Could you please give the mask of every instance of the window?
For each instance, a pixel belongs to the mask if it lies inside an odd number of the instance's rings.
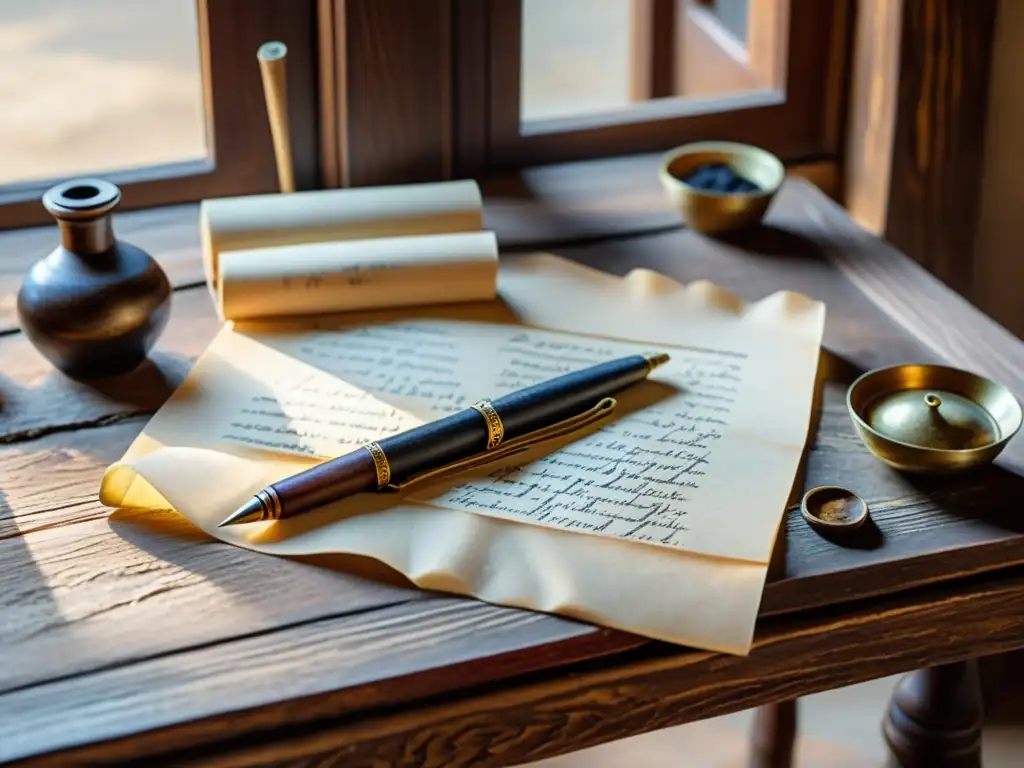
[[[751,5],[750,0],[701,0],[694,5],[706,7],[720,25],[744,45],[747,41],[747,35],[750,19]]]
[[[56,179],[88,173],[101,175],[122,186],[124,209],[275,190],[278,184],[255,50],[268,39],[286,42],[292,143],[298,187],[381,184],[473,176],[545,163],[660,150],[691,140],[711,137],[760,144],[790,161],[838,158],[850,0],[146,0],[7,0],[0,10],[0,143],[0,228],[48,222],[38,197]]]
[[[487,71],[485,98],[463,95],[463,104],[483,103],[478,119],[486,125],[482,166],[495,169],[629,152],[655,151],[693,139],[714,137],[760,144],[788,159],[838,155],[838,125],[846,58],[846,0],[480,0],[481,11],[458,5],[458,13],[480,13],[481,19],[457,40],[465,67],[478,66]],[[486,46],[472,38],[482,34]]]
[[[0,4],[0,228],[48,221],[38,199],[54,181],[82,175],[99,175],[122,186],[124,209],[276,189],[276,180],[268,121],[264,110],[256,50],[265,40],[280,39],[288,44],[296,173],[309,187],[316,172],[315,77],[315,0],[46,0],[6,0]]]
[[[0,185],[23,184],[70,176],[112,172],[208,159],[197,13],[194,0],[149,0],[145,4],[103,0],[84,3],[73,0],[10,0],[0,5],[0,93],[4,105],[0,128]]]

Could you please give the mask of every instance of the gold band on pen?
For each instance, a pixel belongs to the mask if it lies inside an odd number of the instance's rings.
[[[391,471],[388,459],[383,449],[375,442],[371,442],[364,446],[374,461],[378,488],[381,488],[389,484],[391,476]]]
[[[276,491],[271,485],[257,492],[256,498],[260,504],[262,513],[261,521],[272,520],[277,520],[281,518],[282,510],[280,499]]]
[[[670,358],[668,354],[664,353],[656,353],[658,354],[646,355],[644,357],[648,367],[648,374],[656,368],[668,362]]]
[[[484,417],[488,432],[487,450],[492,450],[500,445],[504,437],[504,426],[498,413],[495,409],[490,401],[485,399],[478,402],[470,406]]]

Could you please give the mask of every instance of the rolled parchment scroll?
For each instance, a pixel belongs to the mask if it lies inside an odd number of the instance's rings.
[[[479,188],[473,180],[300,192],[289,194],[271,194],[203,200],[200,207],[200,227],[206,277],[212,291],[216,293],[220,255],[224,252],[322,242],[480,231],[482,227],[482,203]]]
[[[220,255],[216,297],[219,312],[225,320],[250,320],[262,318],[337,313],[351,310],[488,300],[496,296],[498,258],[496,237],[490,231],[327,242],[224,252]]]

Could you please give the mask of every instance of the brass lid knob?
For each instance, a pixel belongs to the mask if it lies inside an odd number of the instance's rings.
[[[1001,438],[998,423],[984,407],[967,397],[945,390],[910,389],[891,392],[880,396],[866,408],[865,419],[872,429],[890,439],[917,446],[945,450],[967,450],[982,447],[996,442]]]

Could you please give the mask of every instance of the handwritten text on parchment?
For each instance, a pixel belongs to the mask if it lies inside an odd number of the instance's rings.
[[[660,378],[675,387],[676,394],[617,421],[526,466],[498,471],[488,477],[459,485],[434,503],[564,528],[680,547],[686,545],[688,504],[699,490],[718,443],[726,434],[743,369],[744,356],[712,351],[672,350],[672,361]],[[503,375],[498,387],[513,389],[622,354],[618,344],[608,345],[562,339],[551,340],[531,332],[512,335],[502,347]]]
[[[633,412],[525,466],[503,469],[459,485],[429,503],[543,525],[678,547],[687,547],[688,515],[699,507],[705,475],[714,464],[717,449],[728,441],[734,407],[743,385],[747,356],[727,350],[671,348],[671,362],[655,373],[670,393],[653,404]],[[510,327],[453,322],[417,321],[324,332],[307,337],[290,354],[351,386],[350,396],[326,395],[320,386],[293,391],[280,401],[282,417],[263,445],[285,450],[293,443],[299,452],[335,455],[418,423],[464,408],[483,395],[495,399],[511,391],[603,361],[655,350],[635,344]],[[248,404],[235,421],[236,433],[253,440],[254,409],[263,414],[273,404]]]

